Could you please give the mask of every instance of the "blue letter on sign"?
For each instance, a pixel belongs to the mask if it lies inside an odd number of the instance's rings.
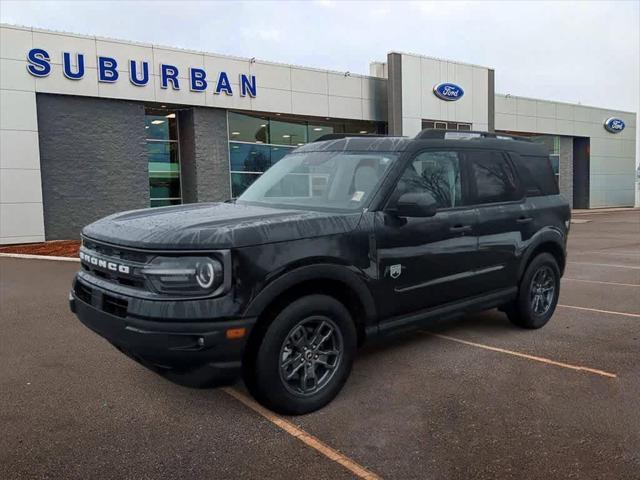
[[[27,69],[30,74],[37,77],[44,77],[49,75],[51,71],[50,59],[49,55],[46,51],[42,49],[34,48],[29,51],[27,55],[27,59],[29,63],[27,66]]]
[[[204,70],[197,68],[190,68],[190,90],[199,92],[201,91],[205,91],[207,87],[206,74]]]
[[[108,82],[110,83],[118,81],[119,74],[117,70],[117,62],[114,58],[98,56],[98,82]]]
[[[78,80],[83,78],[85,69],[84,68],[84,54],[76,54],[77,62],[77,71],[75,72],[72,71],[72,66],[71,55],[67,52],[63,52],[63,72],[66,77],[73,80]]]
[[[160,65],[161,75],[161,88],[167,89],[169,81],[171,81],[172,87],[175,91],[180,89],[178,79],[178,70],[175,66],[162,64]]]
[[[225,72],[220,72],[216,88],[214,93],[219,94],[223,91],[228,95],[233,95],[232,88],[228,77]]]
[[[129,67],[130,74],[130,82],[136,86],[145,86],[148,82],[149,78],[148,67],[148,62],[142,61],[142,77],[138,78],[137,68],[137,64],[135,60],[130,60]]]
[[[240,78],[240,87],[241,91],[240,95],[243,97],[247,95],[247,93],[252,97],[256,97],[256,77],[252,75],[250,77],[241,73]]]

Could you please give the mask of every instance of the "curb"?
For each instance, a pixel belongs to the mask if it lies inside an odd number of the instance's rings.
[[[56,261],[79,262],[80,258],[75,257],[47,256],[43,255],[25,254],[9,253],[0,253],[0,258],[15,258],[26,259],[49,260]]]

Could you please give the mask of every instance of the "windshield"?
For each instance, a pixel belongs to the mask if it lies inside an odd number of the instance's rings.
[[[386,172],[396,159],[398,155],[385,152],[370,153],[366,152],[324,152],[293,153],[284,157],[259,178],[237,199],[238,203],[248,202],[255,203],[288,205],[312,209],[316,208],[325,209],[357,210],[363,208],[377,189]]]

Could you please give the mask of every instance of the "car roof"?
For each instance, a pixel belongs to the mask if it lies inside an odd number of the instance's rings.
[[[491,132],[459,131],[427,129],[422,131],[414,139],[398,136],[353,134],[333,134],[322,137],[315,141],[299,147],[294,151],[299,152],[342,151],[353,151],[402,152],[409,149],[432,148],[483,148],[516,152],[522,155],[548,155],[545,147],[541,144],[522,137],[498,134]],[[446,138],[449,131],[453,133],[452,138]]]

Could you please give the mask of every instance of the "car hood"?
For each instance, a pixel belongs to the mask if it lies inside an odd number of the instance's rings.
[[[350,232],[357,226],[362,213],[333,213],[243,205],[231,203],[207,203],[129,211],[108,216],[85,227],[82,233],[88,238],[117,245],[136,248],[163,249],[207,249],[240,247]]]

